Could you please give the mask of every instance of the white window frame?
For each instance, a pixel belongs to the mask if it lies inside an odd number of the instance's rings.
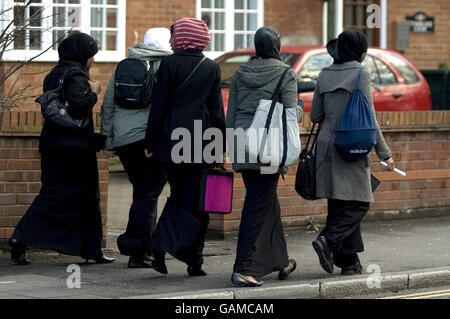
[[[246,9],[235,9],[235,0],[225,0],[225,33],[224,31],[225,39],[225,51],[204,51],[205,55],[210,58],[213,59],[227,52],[235,50],[234,42],[236,34],[248,34],[254,31],[247,31],[235,30],[235,20],[234,18],[235,14],[240,12],[245,13],[250,13],[254,10]],[[257,0],[258,9],[256,10],[258,15],[257,28],[264,26],[264,0]],[[202,10],[201,4],[201,0],[196,0],[196,15],[198,19],[201,19],[202,11],[219,12],[223,12],[223,9],[206,9]],[[215,33],[221,33],[223,32],[218,32],[212,31]]]
[[[105,8],[112,7],[117,8],[117,28],[101,28],[102,31],[117,31],[117,50],[100,50],[95,56],[95,62],[118,62],[126,57],[126,0],[117,0],[117,6],[105,5],[99,5]],[[80,5],[70,4],[70,7],[81,7],[80,22],[80,31],[89,34],[93,31],[100,29],[91,27],[91,8],[100,6],[91,4],[91,0],[80,0]],[[32,58],[45,50],[23,50],[21,49],[13,50],[11,44],[10,50],[4,53],[3,58],[4,61],[23,61]],[[33,60],[33,62],[55,62],[59,59],[57,50],[50,49],[39,57]],[[42,16],[46,17],[53,15],[53,0],[42,0],[44,8]],[[52,38],[44,35],[49,32],[42,32],[42,48],[48,48],[52,43]],[[9,10],[7,15],[5,21],[0,21],[0,31],[4,30],[9,21],[13,18],[13,11]],[[0,7],[2,11],[13,7],[14,0],[2,0]],[[52,19],[45,19],[43,25],[44,29],[49,27]]]

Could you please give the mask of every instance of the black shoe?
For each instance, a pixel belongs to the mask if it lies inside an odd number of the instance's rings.
[[[358,259],[354,265],[342,267],[341,271],[341,275],[347,275],[362,274],[362,266],[359,260]]]
[[[20,265],[29,265],[30,261],[26,259],[25,254],[26,250],[26,246],[21,243],[15,239],[10,239],[9,243],[11,252],[11,259],[15,264]]]
[[[257,282],[253,282],[248,280],[244,278],[239,274],[237,273],[233,273],[231,279],[231,283],[232,281],[233,285],[244,287],[257,287],[262,286],[263,282],[258,280],[254,277],[256,281]]]
[[[289,263],[293,265],[293,267],[288,271],[285,269],[283,269],[279,272],[278,277],[279,280],[284,280],[288,277],[290,273],[294,272],[296,270],[297,264],[295,260],[290,258]]]
[[[95,261],[96,263],[100,264],[104,264],[111,263],[115,261],[115,258],[105,256],[103,253],[101,256],[96,258]]]
[[[144,260],[144,258],[132,256],[129,259],[128,264],[128,268],[152,268],[152,265],[148,263]]]
[[[319,236],[316,240],[312,242],[312,245],[317,254],[319,258],[320,264],[325,271],[329,273],[333,273],[334,269],[334,267],[333,263],[334,263],[331,251],[328,245],[327,240],[324,236]]]
[[[153,254],[154,260],[152,263],[153,269],[158,272],[166,275],[168,272],[167,267],[165,263],[165,253],[158,252],[154,252]]]
[[[192,267],[193,266],[188,266],[187,271],[190,277],[195,276],[205,276],[208,274],[202,269],[201,264],[200,266],[196,266]]]

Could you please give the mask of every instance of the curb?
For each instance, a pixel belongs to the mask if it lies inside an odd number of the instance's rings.
[[[444,268],[428,269],[403,272],[390,273],[380,276],[375,273],[370,275],[360,275],[348,280],[323,280],[318,282],[292,285],[274,286],[254,288],[218,289],[162,294],[145,295],[122,298],[120,299],[297,299],[338,298],[357,296],[361,296],[369,294],[391,292],[397,292],[412,289],[432,288],[438,286],[450,285],[450,267],[442,267]]]

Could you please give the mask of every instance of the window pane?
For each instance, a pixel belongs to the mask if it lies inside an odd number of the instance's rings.
[[[225,51],[225,39],[224,34],[214,34],[214,51]]]
[[[225,13],[215,13],[214,18],[214,29],[217,30],[225,30]]]
[[[365,14],[365,12],[364,14],[366,8],[362,6],[358,6],[357,9],[357,20],[356,24],[359,26],[364,26],[365,24],[364,18]]]
[[[372,56],[366,55],[366,57],[362,64],[366,67],[371,76],[371,81],[375,84],[381,84],[377,69],[375,65],[374,59]]]
[[[211,0],[202,0],[201,5],[202,8],[211,8]]]
[[[215,8],[224,8],[225,6],[225,1],[223,0],[215,0]]]
[[[235,16],[235,30],[240,31],[246,30],[244,28],[245,23],[244,21],[244,17],[245,15],[241,13],[236,13]]]
[[[245,46],[249,47],[253,47],[255,46],[254,43],[254,34],[248,34],[247,37],[247,45]]]
[[[41,50],[41,31],[39,30],[30,30],[29,33],[29,49],[34,50]]]
[[[209,29],[211,27],[212,19],[212,13],[210,12],[206,12],[202,13],[201,21],[202,19],[207,25]]]
[[[366,37],[367,35],[368,44],[369,46],[373,46],[374,44],[374,31],[373,29],[369,29],[368,31],[367,29]]]
[[[42,14],[42,7],[36,7],[32,6],[29,10],[29,25],[32,26],[41,26],[42,20],[41,22]]]
[[[240,34],[236,34],[238,35],[235,35],[235,49],[239,49],[244,47],[244,35]]]
[[[379,59],[375,58],[377,67],[379,72],[381,83],[381,84],[386,85],[394,84],[398,83],[396,78],[394,74],[389,68],[388,66],[381,61]]]
[[[107,27],[110,28],[116,28],[117,26],[117,9],[107,9]]]
[[[106,49],[102,47],[102,39],[103,31],[91,31],[91,36],[96,40],[98,44],[99,50],[103,50]]]
[[[53,49],[57,49],[59,45],[63,40],[66,36],[66,31],[62,30],[53,30],[53,42],[56,42],[53,47]]]
[[[253,9],[251,10],[258,9],[257,0],[248,0],[248,9]]]
[[[105,0],[91,0],[91,4],[103,4],[103,1]]]
[[[25,8],[22,6],[15,6],[14,9],[14,25],[17,26],[24,25],[25,21]]]
[[[258,17],[256,13],[255,13],[248,14],[248,18],[247,16],[248,21],[247,30],[250,31],[256,31],[258,27]]]
[[[235,0],[235,9],[244,9],[244,0]]]
[[[106,50],[117,50],[117,32],[112,32],[108,31],[107,33],[106,31]]]
[[[351,6],[346,6],[345,9],[345,24],[346,26],[350,26],[354,25],[353,12],[353,7]]]
[[[25,30],[17,29],[14,32],[14,49],[25,49]]]
[[[107,0],[107,4],[110,5],[117,5],[117,0]]]
[[[91,8],[91,27],[103,27],[103,10],[105,9],[99,8]]]
[[[80,0],[69,0],[68,3],[71,4],[80,4]]]

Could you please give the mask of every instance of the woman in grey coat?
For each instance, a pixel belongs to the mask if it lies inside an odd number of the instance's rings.
[[[357,253],[364,250],[360,228],[360,224],[369,209],[370,203],[374,201],[372,193],[369,156],[355,161],[349,161],[342,158],[337,151],[333,144],[335,133],[346,106],[366,54],[368,46],[366,36],[361,32],[352,30],[341,33],[338,38],[330,41],[327,45],[327,50],[334,59],[334,63],[320,73],[315,91],[310,114],[312,122],[320,124],[320,131],[317,140],[316,184],[317,198],[328,198],[328,213],[325,227],[313,244],[321,265],[326,272],[333,273],[333,264],[341,268],[341,274],[346,275],[361,273],[362,269]],[[387,161],[389,170],[393,170],[394,162],[391,157],[391,152],[377,123],[378,133],[378,142],[375,146],[375,152],[380,159]],[[361,75],[360,89],[368,99],[374,113],[370,75],[364,68]]]
[[[279,280],[285,279],[297,267],[294,259],[289,260],[283,230],[280,213],[280,207],[277,196],[277,188],[280,172],[272,174],[262,174],[260,163],[252,163],[247,160],[238,162],[244,150],[233,149],[229,154],[234,170],[242,173],[242,177],[246,188],[246,194],[239,231],[237,252],[231,280],[233,284],[241,286],[258,286],[263,285],[259,278],[275,271],[279,271]],[[255,37],[256,56],[246,64],[241,66],[232,78],[226,122],[227,128],[235,130],[240,129],[247,130],[251,124],[260,100],[264,98],[269,101],[283,73],[288,70],[282,82],[280,94],[282,104],[288,108],[297,107],[297,84],[295,71],[281,61],[280,46],[280,37],[278,31],[271,27],[262,27],[256,32]],[[231,140],[234,136],[227,136],[229,146]]]

